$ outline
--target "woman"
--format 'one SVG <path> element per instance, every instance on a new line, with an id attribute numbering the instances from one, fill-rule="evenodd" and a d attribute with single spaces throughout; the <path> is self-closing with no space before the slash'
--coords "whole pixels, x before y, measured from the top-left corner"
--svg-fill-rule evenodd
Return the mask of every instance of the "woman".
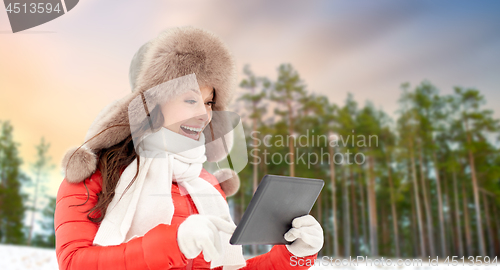
<path id="1" fill-rule="evenodd" d="M 133 93 L 105 108 L 90 127 L 83 146 L 69 150 L 62 161 L 65 177 L 58 191 L 55 217 L 56 251 L 60 269 L 308 269 L 308 266 L 292 266 L 292 259 L 314 260 L 323 243 L 323 232 L 318 222 L 310 215 L 293 219 L 293 227 L 284 237 L 289 241 L 295 241 L 290 245 L 275 245 L 270 252 L 244 261 L 240 246 L 231 246 L 228 240 L 235 227 L 230 215 L 226 197 L 234 194 L 239 186 L 239 179 L 235 173 L 227 168 L 212 175 L 202 168 L 203 161 L 221 161 L 227 154 L 227 144 L 232 144 L 225 136 L 229 124 L 223 116 L 217 117 L 215 113 L 224 111 L 233 93 L 235 81 L 235 67 L 233 58 L 219 38 L 206 31 L 191 26 L 167 30 L 142 47 L 134 57 L 130 74 Z"/>

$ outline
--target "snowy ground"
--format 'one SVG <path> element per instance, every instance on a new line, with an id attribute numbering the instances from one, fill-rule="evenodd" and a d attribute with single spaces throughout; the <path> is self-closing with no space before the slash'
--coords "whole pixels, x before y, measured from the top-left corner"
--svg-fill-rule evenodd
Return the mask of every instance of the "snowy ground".
<path id="1" fill-rule="evenodd" d="M 399 259 L 391 258 L 392 266 L 388 266 L 388 259 L 384 258 L 383 262 L 384 266 L 381 266 L 381 258 L 376 258 L 379 260 L 372 259 L 373 265 L 367 264 L 366 258 L 364 262 L 353 260 L 350 262 L 343 260 L 344 266 L 341 266 L 342 261 L 329 258 L 320 259 L 316 262 L 316 266 L 309 268 L 315 270 L 327 270 L 331 269 L 342 270 L 364 270 L 368 269 L 421 270 L 466 270 L 485 269 L 487 270 L 500 269 L 500 262 L 497 262 L 496 265 L 480 265 L 468 266 L 466 261 L 464 267 L 461 263 L 455 266 L 440 261 L 439 266 L 433 266 L 426 260 L 421 263 L 414 261 L 399 261 L 401 266 L 396 265 Z M 0 245 L 0 270 L 22 270 L 26 269 L 49 270 L 57 270 L 58 268 L 56 257 L 55 250 L 51 249 L 37 248 L 23 246 L 7 245 Z M 303 264 L 308 263 L 295 260 L 291 264 Z M 338 265 L 335 265 L 336 261 Z"/>
<path id="2" fill-rule="evenodd" d="M 8 245 L 0 245 L 0 269 L 5 270 L 22 270 L 26 269 L 49 270 L 57 270 L 58 267 L 55 250 L 54 249 L 36 248 L 24 246 Z"/>

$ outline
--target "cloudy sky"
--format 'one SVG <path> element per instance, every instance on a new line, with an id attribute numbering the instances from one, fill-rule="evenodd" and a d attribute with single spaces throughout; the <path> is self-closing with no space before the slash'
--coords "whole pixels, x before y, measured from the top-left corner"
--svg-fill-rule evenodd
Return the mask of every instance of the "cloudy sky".
<path id="1" fill-rule="evenodd" d="M 496 102 L 500 97 L 500 1 L 429 1 L 417 0 L 395 1 L 332 1 L 164 1 L 84 0 L 68 13 L 52 21 L 26 31 L 12 34 L 4 6 L 0 7 L 0 121 L 10 120 L 14 127 L 14 139 L 20 143 L 20 155 L 25 161 L 25 170 L 35 155 L 35 146 L 43 135 L 51 144 L 50 154 L 58 168 L 63 155 L 70 146 L 80 145 L 90 124 L 104 106 L 130 92 L 128 80 L 128 68 L 132 56 L 140 46 L 166 28 L 189 25 L 205 28 L 220 36 L 234 53 L 241 72 L 244 64 L 250 64 L 255 74 L 276 78 L 276 68 L 282 63 L 291 63 L 302 77 L 310 91 L 327 95 L 331 101 L 341 105 L 350 91 L 361 105 L 368 99 L 391 115 L 395 112 L 402 82 L 410 82 L 413 86 L 427 78 L 444 93 L 451 93 L 454 86 L 479 88 L 488 100 L 487 107 L 495 110 L 496 117 L 500 117 L 500 109 Z M 62 179 L 57 168 L 51 178 L 49 193 L 55 195 Z"/>

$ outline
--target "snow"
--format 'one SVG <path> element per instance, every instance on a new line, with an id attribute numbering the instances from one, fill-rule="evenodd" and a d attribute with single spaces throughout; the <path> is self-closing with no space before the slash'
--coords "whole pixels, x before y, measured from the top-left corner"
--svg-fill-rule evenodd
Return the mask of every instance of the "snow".
<path id="1" fill-rule="evenodd" d="M 310 268 L 313 270 L 365 270 L 369 269 L 400 270 L 474 270 L 478 269 L 487 270 L 500 269 L 500 263 L 485 265 L 467 265 L 467 260 L 463 266 L 461 259 L 459 264 L 454 266 L 449 263 L 445 263 L 440 259 L 439 266 L 429 265 L 429 260 L 424 260 L 420 263 L 413 261 L 415 259 L 400 259 L 390 258 L 393 266 L 388 266 L 389 263 L 388 258 L 372 258 L 372 263 L 367 263 L 365 257 L 363 261 L 354 259 L 338 259 L 324 256 L 317 259 L 316 265 Z M 7 245 L 0 244 L 0 269 L 5 270 L 22 270 L 26 269 L 49 270 L 57 270 L 58 267 L 55 250 L 46 248 L 38 248 L 25 246 Z M 294 260 L 290 263 L 297 264 L 305 264 L 306 262 Z M 399 259 L 400 266 L 396 265 Z M 313 261 L 308 263 L 314 264 Z"/>
<path id="2" fill-rule="evenodd" d="M 38 248 L 25 246 L 9 245 L 0 244 L 0 269 L 5 270 L 22 270 L 26 269 L 49 270 L 57 270 L 58 268 L 56 254 L 54 249 L 46 248 Z"/>

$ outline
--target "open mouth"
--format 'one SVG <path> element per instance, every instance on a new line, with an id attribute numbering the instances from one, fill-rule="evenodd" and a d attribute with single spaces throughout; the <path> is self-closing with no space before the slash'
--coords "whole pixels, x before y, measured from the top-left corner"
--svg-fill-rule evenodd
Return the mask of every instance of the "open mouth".
<path id="1" fill-rule="evenodd" d="M 200 134 L 202 130 L 202 128 L 197 128 L 184 125 L 181 125 L 180 128 L 184 135 L 196 140 L 198 139 Z"/>

